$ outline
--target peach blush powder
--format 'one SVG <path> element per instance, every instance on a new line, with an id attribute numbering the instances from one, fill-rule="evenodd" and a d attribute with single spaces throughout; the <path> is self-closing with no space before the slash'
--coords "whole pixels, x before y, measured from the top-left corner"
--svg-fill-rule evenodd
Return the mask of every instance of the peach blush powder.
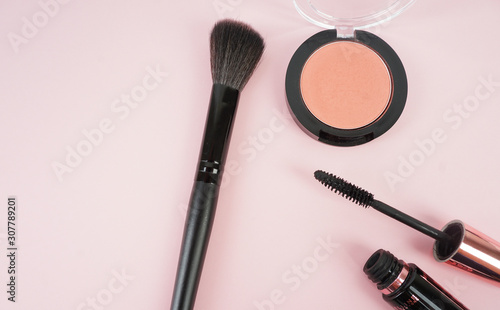
<path id="1" fill-rule="evenodd" d="M 323 46 L 312 54 L 303 67 L 300 79 L 301 93 L 305 104 L 311 113 L 322 122 L 329 126 L 341 129 L 357 129 L 368 125 L 375 121 L 382 115 L 389 105 L 392 94 L 392 78 L 386 64 L 377 53 L 365 45 L 350 41 L 338 41 Z"/>

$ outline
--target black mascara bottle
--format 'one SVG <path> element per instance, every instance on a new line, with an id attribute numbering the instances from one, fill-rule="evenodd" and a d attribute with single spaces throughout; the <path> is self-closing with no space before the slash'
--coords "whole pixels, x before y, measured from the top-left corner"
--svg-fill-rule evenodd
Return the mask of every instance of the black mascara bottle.
<path id="1" fill-rule="evenodd" d="M 370 280 L 377 284 L 377 288 L 382 292 L 384 300 L 397 310 L 469 310 L 463 304 L 458 301 L 417 266 L 414 264 L 408 264 L 397 258 L 389 252 L 381 249 L 375 252 L 367 261 L 363 269 L 364 273 L 368 276 Z"/>

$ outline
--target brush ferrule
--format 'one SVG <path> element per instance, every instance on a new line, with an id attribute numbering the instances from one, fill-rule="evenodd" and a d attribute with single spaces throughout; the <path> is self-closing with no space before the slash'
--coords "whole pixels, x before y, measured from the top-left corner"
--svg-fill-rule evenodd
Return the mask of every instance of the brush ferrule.
<path id="1" fill-rule="evenodd" d="M 239 91 L 231 87 L 220 84 L 214 84 L 212 88 L 212 92 L 206 121 L 203 141 L 202 143 L 198 169 L 196 180 L 207 183 L 220 184 L 223 169 L 229 145 L 232 130 L 232 126 L 236 112 L 237 105 L 239 97 Z"/>

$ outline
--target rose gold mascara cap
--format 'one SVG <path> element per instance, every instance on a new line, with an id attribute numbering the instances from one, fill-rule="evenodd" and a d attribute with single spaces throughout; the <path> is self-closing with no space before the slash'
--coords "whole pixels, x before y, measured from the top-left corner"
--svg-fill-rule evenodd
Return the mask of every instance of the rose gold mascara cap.
<path id="1" fill-rule="evenodd" d="M 500 282 L 500 243 L 458 220 L 449 222 L 441 231 L 453 237 L 451 242 L 436 241 L 434 245 L 434 257 L 439 262 L 444 262 L 475 274 Z"/>

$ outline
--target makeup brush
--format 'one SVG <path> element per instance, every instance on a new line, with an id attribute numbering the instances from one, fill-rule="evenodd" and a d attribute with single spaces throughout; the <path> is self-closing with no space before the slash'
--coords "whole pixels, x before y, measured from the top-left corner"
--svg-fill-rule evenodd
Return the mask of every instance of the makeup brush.
<path id="1" fill-rule="evenodd" d="M 367 191 L 348 182 L 343 179 L 329 173 L 318 170 L 313 174 L 317 180 L 331 190 L 345 198 L 366 208 L 371 207 L 386 215 L 423 233 L 424 234 L 433 238 L 437 241 L 447 242 L 451 241 L 451 236 L 412 217 L 378 200 L 374 199 L 374 195 Z"/>
<path id="2" fill-rule="evenodd" d="M 230 20 L 223 20 L 216 23 L 211 33 L 210 40 L 210 59 L 213 84 L 211 96 L 197 171 L 187 213 L 175 284 L 171 306 L 171 310 L 189 310 L 193 309 L 204 260 L 214 219 L 220 184 L 238 101 L 240 93 L 248 81 L 258 64 L 264 49 L 264 42 L 261 36 L 249 26 L 241 22 Z"/>

